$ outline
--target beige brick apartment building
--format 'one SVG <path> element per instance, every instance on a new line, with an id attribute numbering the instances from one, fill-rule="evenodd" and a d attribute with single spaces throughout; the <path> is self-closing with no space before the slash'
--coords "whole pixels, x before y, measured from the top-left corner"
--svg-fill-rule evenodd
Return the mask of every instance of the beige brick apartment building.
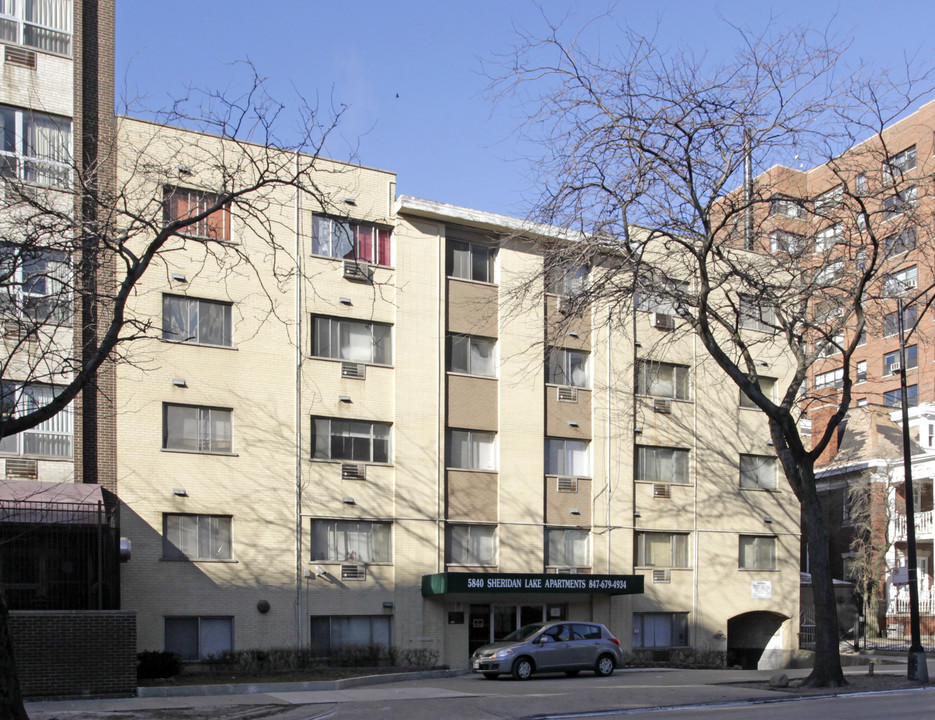
<path id="1" fill-rule="evenodd" d="M 530 621 L 559 618 L 599 620 L 633 650 L 715 650 L 747 663 L 780 664 L 797 648 L 799 511 L 770 451 L 766 421 L 706 359 L 701 347 L 664 312 L 636 312 L 625 330 L 610 330 L 598 306 L 573 316 L 563 313 L 563 291 L 587 278 L 587 269 L 574 269 L 520 303 L 510 291 L 542 269 L 541 239 L 562 241 L 556 228 L 530 227 L 518 219 L 397 195 L 393 173 L 318 161 L 329 210 L 288 188 L 265 198 L 278 243 L 274 255 L 234 213 L 217 213 L 204 228 L 221 234 L 253 263 L 230 270 L 223 259 L 181 252 L 143 280 L 133 311 L 162 331 L 133 347 L 132 363 L 119 367 L 117 441 L 122 534 L 133 540 L 133 560 L 123 567 L 123 607 L 138 611 L 140 648 L 170 648 L 192 659 L 229 649 L 312 643 L 325 649 L 369 641 L 434 650 L 445 664 L 465 668 L 470 650 Z M 212 187 L 211 169 L 197 153 L 216 155 L 223 141 L 130 119 L 120 120 L 121 159 L 144 146 L 159 159 L 150 178 L 138 161 L 118 182 L 145 200 L 193 203 Z"/>

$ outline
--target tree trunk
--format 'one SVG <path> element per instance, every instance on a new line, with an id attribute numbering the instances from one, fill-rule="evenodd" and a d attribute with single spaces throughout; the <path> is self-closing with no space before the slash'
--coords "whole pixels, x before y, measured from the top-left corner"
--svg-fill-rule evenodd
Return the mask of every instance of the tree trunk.
<path id="1" fill-rule="evenodd" d="M 28 720 L 28 716 L 25 710 L 13 655 L 12 641 L 9 630 L 9 614 L 2 586 L 0 586 L 0 718 L 7 720 Z"/>
<path id="2" fill-rule="evenodd" d="M 831 574 L 829 545 L 814 477 L 812 464 L 800 463 L 797 468 L 801 493 L 800 499 L 803 513 L 814 601 L 816 642 L 814 667 L 806 682 L 810 687 L 838 687 L 846 684 L 841 666 L 836 602 Z"/>

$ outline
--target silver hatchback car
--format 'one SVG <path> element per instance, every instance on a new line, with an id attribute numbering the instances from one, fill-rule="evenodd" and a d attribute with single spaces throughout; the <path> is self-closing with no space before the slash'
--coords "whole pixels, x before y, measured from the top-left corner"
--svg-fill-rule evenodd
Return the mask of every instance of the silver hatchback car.
<path id="1" fill-rule="evenodd" d="M 506 636 L 503 640 L 477 648 L 470 659 L 473 672 L 481 673 L 488 679 L 495 679 L 501 674 L 510 673 L 516 680 L 526 680 L 535 672 L 563 672 L 572 677 L 582 670 L 592 670 L 599 676 L 610 676 L 623 658 L 619 642 L 606 627 L 598 623 L 567 621 L 527 624 Z"/>

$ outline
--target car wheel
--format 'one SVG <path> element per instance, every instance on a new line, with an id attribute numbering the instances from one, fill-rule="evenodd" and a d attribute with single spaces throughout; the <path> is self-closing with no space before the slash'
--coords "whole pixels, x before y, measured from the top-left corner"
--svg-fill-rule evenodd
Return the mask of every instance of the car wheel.
<path id="1" fill-rule="evenodd" d="M 490 680 L 494 680 L 498 678 L 499 673 L 493 672 L 484 672 L 483 675 L 486 679 Z"/>
<path id="2" fill-rule="evenodd" d="M 532 662 L 530 659 L 523 657 L 515 661 L 512 668 L 512 674 L 514 679 L 519 680 L 526 680 L 530 678 L 534 670 Z"/>
<path id="3" fill-rule="evenodd" d="M 567 670 L 563 672 L 565 672 L 566 676 L 570 677 L 574 677 L 578 675 L 580 671 L 578 670 Z"/>
<path id="4" fill-rule="evenodd" d="M 612 674 L 615 668 L 615 663 L 613 657 L 608 654 L 603 654 L 597 659 L 594 672 L 599 676 L 608 676 Z"/>

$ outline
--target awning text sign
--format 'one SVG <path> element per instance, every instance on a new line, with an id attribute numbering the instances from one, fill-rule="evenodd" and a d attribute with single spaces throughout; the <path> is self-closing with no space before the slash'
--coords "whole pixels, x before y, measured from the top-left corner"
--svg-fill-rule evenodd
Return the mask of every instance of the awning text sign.
<path id="1" fill-rule="evenodd" d="M 643 575 L 538 574 L 532 573 L 469 573 L 448 572 L 422 576 L 422 596 L 458 593 L 478 594 L 483 593 L 596 593 L 614 595 L 643 593 Z"/>

